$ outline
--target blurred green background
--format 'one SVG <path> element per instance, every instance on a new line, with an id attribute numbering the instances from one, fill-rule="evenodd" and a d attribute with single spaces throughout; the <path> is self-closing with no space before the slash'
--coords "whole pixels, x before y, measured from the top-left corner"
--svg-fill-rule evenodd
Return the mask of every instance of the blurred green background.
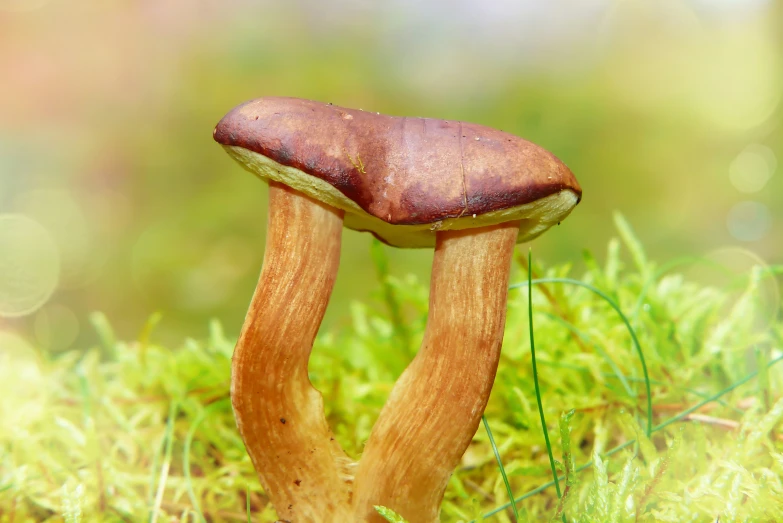
<path id="1" fill-rule="evenodd" d="M 205 335 L 209 318 L 221 319 L 230 335 L 237 335 L 262 263 L 266 214 L 266 186 L 234 163 L 212 139 L 212 128 L 224 113 L 244 100 L 267 95 L 296 96 L 392 114 L 465 120 L 503 129 L 531 140 L 554 152 L 571 167 L 584 188 L 584 199 L 568 220 L 533 243 L 537 261 L 580 263 L 584 248 L 601 255 L 614 231 L 610 213 L 619 209 L 631 222 L 654 259 L 740 250 L 747 257 L 781 263 L 783 224 L 783 130 L 783 8 L 781 3 L 761 0 L 601 0 L 429 1 L 294 0 L 290 1 L 210 0 L 0 0 L 0 339 L 14 339 L 55 351 L 84 347 L 96 341 L 87 316 L 94 310 L 104 311 L 122 338 L 135 336 L 153 311 L 164 314 L 155 336 L 170 343 Z M 326 325 L 347 317 L 347 301 L 367 299 L 377 284 L 369 253 L 370 235 L 345 231 L 340 272 Z M 428 278 L 431 251 L 389 250 L 392 272 Z"/>

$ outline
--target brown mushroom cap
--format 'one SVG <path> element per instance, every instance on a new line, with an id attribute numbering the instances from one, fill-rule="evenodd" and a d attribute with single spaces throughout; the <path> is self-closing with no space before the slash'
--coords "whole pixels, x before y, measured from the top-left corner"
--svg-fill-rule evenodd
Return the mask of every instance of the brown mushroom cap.
<path id="1" fill-rule="evenodd" d="M 435 245 L 435 230 L 474 228 L 514 220 L 522 220 L 518 241 L 529 241 L 566 217 L 581 198 L 581 188 L 570 170 L 552 154 L 537 145 L 507 133 L 475 124 L 436 119 L 396 117 L 340 107 L 304 99 L 267 97 L 250 101 L 233 109 L 217 125 L 213 136 L 245 168 L 264 179 L 278 181 L 346 212 L 345 225 L 352 229 L 369 231 L 388 244 L 401 247 L 425 247 Z"/>

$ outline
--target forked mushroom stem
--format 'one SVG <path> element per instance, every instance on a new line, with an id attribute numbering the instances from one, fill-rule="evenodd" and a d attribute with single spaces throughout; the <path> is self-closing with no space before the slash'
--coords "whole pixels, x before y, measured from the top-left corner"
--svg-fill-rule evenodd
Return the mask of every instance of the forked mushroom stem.
<path id="1" fill-rule="evenodd" d="M 432 272 L 428 321 L 420 351 L 397 382 L 373 429 L 360 461 L 354 488 L 355 522 L 384 522 L 374 509 L 374 505 L 382 505 L 392 509 L 412 523 L 430 523 L 439 521 L 439 509 L 448 480 L 476 431 L 491 391 L 497 368 L 505 323 L 507 295 L 511 259 L 519 228 L 519 221 L 470 230 L 438 232 Z"/>
<path id="2" fill-rule="evenodd" d="M 271 499 L 280 519 L 298 522 L 327 522 L 350 521 L 350 461 L 334 439 L 325 419 L 321 394 L 311 385 L 308 375 L 308 362 L 313 342 L 325 311 L 338 270 L 343 219 L 343 212 L 316 201 L 284 185 L 272 182 L 269 191 L 269 220 L 263 268 L 232 359 L 231 399 L 239 431 L 265 490 Z"/>

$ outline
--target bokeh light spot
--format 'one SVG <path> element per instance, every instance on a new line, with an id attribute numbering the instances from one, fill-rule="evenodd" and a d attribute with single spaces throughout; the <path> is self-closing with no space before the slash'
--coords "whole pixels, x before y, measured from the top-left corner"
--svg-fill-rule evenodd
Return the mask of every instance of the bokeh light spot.
<path id="1" fill-rule="evenodd" d="M 35 221 L 23 215 L 11 214 L 2 214 L 0 218 L 0 317 L 18 317 L 32 313 L 46 303 L 56 288 L 58 283 L 60 265 L 58 249 L 47 230 Z"/>
<path id="2" fill-rule="evenodd" d="M 18 212 L 31 217 L 44 226 L 51 234 L 60 252 L 60 287 L 64 289 L 78 288 L 87 284 L 98 274 L 106 256 L 105 245 L 98 240 L 95 230 L 100 220 L 88 220 L 84 212 L 85 202 L 70 191 L 54 189 L 38 189 L 18 195 L 14 200 L 14 208 Z"/>
<path id="3" fill-rule="evenodd" d="M 762 190 L 774 173 L 777 167 L 777 160 L 773 151 L 768 147 L 758 144 L 751 144 L 738 154 L 729 167 L 729 177 L 732 184 L 738 191 L 745 193 L 754 193 Z"/>
<path id="4" fill-rule="evenodd" d="M 772 221 L 772 217 L 770 212 L 766 205 L 756 201 L 742 201 L 734 205 L 728 213 L 727 222 L 727 227 L 730 234 L 736 239 L 743 241 L 757 241 L 765 237 L 771 227 Z"/>
<path id="5" fill-rule="evenodd" d="M 694 72 L 699 75 L 692 93 L 691 103 L 705 120 L 729 132 L 743 132 L 763 125 L 774 117 L 781 100 L 782 87 L 777 65 L 777 41 L 766 32 L 746 30 L 729 39 L 712 38 L 710 47 L 704 45 L 702 52 L 711 58 L 694 66 Z"/>

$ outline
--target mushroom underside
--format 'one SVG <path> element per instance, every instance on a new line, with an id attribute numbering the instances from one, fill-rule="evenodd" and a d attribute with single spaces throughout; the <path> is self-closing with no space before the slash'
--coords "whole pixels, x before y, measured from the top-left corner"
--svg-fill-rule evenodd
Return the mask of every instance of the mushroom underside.
<path id="1" fill-rule="evenodd" d="M 524 204 L 512 206 L 474 216 L 467 212 L 457 217 L 445 218 L 438 222 L 409 225 L 392 224 L 368 213 L 328 182 L 293 167 L 283 165 L 262 154 L 241 147 L 224 145 L 225 150 L 244 168 L 263 180 L 287 185 L 308 196 L 345 212 L 344 225 L 353 230 L 372 232 L 377 238 L 392 246 L 411 248 L 431 248 L 435 246 L 436 236 L 433 231 L 472 229 L 514 221 L 519 221 L 518 243 L 532 240 L 567 217 L 580 198 L 575 192 L 566 188 Z"/>

